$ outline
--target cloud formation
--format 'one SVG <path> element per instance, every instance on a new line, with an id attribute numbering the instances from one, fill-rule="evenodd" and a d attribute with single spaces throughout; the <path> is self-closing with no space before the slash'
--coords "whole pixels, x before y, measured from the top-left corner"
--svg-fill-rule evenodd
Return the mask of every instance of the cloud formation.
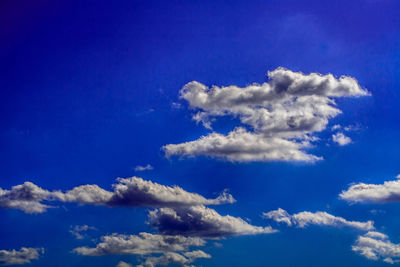
<path id="1" fill-rule="evenodd" d="M 84 185 L 76 187 L 66 192 L 56 191 L 51 192 L 43 189 L 30 182 L 15 186 L 10 190 L 4 190 L 0 188 L 0 206 L 4 208 L 10 208 L 19 209 L 27 213 L 44 213 L 50 206 L 41 202 L 46 201 L 74 202 L 80 204 L 103 205 L 112 207 L 121 206 L 136 207 L 140 206 L 153 207 L 178 207 L 204 204 L 205 205 L 216 205 L 228 203 L 234 203 L 236 200 L 228 193 L 224 190 L 216 199 L 208 199 L 198 194 L 188 192 L 178 186 L 166 186 L 147 180 L 138 177 L 118 178 L 117 183 L 113 185 L 113 192 L 101 188 L 97 185 Z"/>
<path id="2" fill-rule="evenodd" d="M 239 218 L 228 215 L 222 216 L 213 209 L 208 208 L 202 205 L 194 206 L 180 208 L 161 208 L 149 212 L 149 224 L 154 227 L 160 232 L 164 234 L 170 234 L 174 235 L 178 234 L 192 236 L 196 236 L 208 238 L 218 238 L 222 237 L 243 235 L 266 234 L 277 232 L 277 231 L 268 226 L 266 227 L 254 226 Z"/>
<path id="3" fill-rule="evenodd" d="M 382 184 L 370 184 L 360 183 L 352 185 L 346 190 L 342 191 L 342 193 L 338 197 L 342 199 L 352 203 L 383 203 L 396 202 L 400 201 L 400 179 L 397 180 L 387 181 Z"/>
<path id="4" fill-rule="evenodd" d="M 83 239 L 85 236 L 85 232 L 87 232 L 89 230 L 96 230 L 96 228 L 92 226 L 84 225 L 75 225 L 73 228 L 71 225 L 71 229 L 68 231 L 77 239 Z"/>
<path id="5" fill-rule="evenodd" d="M 98 244 L 94 248 L 86 247 L 80 247 L 73 250 L 77 254 L 88 256 L 113 255 L 137 255 L 142 256 L 145 260 L 140 266 L 152 267 L 158 265 L 167 265 L 171 263 L 181 264 L 182 266 L 186 266 L 194 261 L 198 258 L 211 258 L 210 255 L 200 250 L 189 251 L 190 247 L 196 247 L 203 246 L 207 243 L 205 240 L 198 237 L 186 237 L 179 235 L 161 235 L 146 233 L 141 233 L 138 235 L 121 235 L 115 234 L 108 236 L 104 236 L 101 238 L 102 242 Z M 120 262 L 117 266 L 122 267 L 131 265 L 125 262 Z M 152 256 L 157 253 L 160 256 Z"/>
<path id="6" fill-rule="evenodd" d="M 325 212 L 316 212 L 314 213 L 305 211 L 301 212 L 291 215 L 286 211 L 280 208 L 279 209 L 262 214 L 264 218 L 271 219 L 277 222 L 286 224 L 289 226 L 296 226 L 302 228 L 312 225 L 314 225 L 340 227 L 346 226 L 361 230 L 367 230 L 374 230 L 373 221 L 362 222 L 354 221 L 349 221 L 341 217 L 335 216 Z"/>
<path id="7" fill-rule="evenodd" d="M 344 146 L 351 143 L 352 142 L 351 138 L 345 135 L 341 132 L 339 132 L 332 135 L 332 139 L 333 141 L 341 146 Z"/>
<path id="8" fill-rule="evenodd" d="M 367 258 L 371 260 L 376 260 L 383 259 L 384 262 L 391 263 L 395 263 L 400 262 L 400 244 L 395 244 L 388 240 L 388 236 L 384 234 L 377 232 L 369 232 L 364 235 L 358 237 L 356 241 L 354 246 L 352 246 L 352 250 Z"/>
<path id="9" fill-rule="evenodd" d="M 0 250 L 0 265 L 9 265 L 26 264 L 31 262 L 31 260 L 35 260 L 39 258 L 41 254 L 45 253 L 43 248 L 29 248 L 23 247 L 19 250 Z"/>
<path id="10" fill-rule="evenodd" d="M 180 90 L 180 97 L 188 102 L 190 107 L 197 112 L 192 116 L 195 121 L 200 122 L 207 128 L 212 129 L 212 120 L 218 117 L 227 116 L 238 118 L 242 124 L 249 126 L 251 131 L 239 126 L 226 135 L 214 132 L 197 140 L 178 144 L 170 144 L 163 147 L 167 157 L 175 155 L 186 156 L 197 156 L 201 155 L 219 158 L 231 161 L 301 161 L 312 162 L 322 158 L 303 152 L 306 148 L 310 147 L 310 141 L 316 140 L 311 134 L 324 130 L 330 119 L 342 113 L 336 106 L 334 98 L 343 97 L 356 97 L 370 95 L 367 91 L 361 88 L 357 81 L 353 77 L 343 76 L 336 78 L 332 74 L 322 75 L 317 73 L 305 74 L 278 67 L 275 71 L 268 72 L 269 82 L 261 84 L 253 84 L 243 88 L 235 86 L 219 87 L 214 85 L 210 88 L 196 81 L 187 84 Z"/>

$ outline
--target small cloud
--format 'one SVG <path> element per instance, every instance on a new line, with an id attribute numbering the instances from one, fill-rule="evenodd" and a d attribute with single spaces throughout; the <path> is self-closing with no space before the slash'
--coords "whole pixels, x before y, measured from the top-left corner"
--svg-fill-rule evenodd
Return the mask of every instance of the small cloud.
<path id="1" fill-rule="evenodd" d="M 332 126 L 331 130 L 333 131 L 341 129 L 341 125 L 335 124 L 337 125 Z"/>
<path id="2" fill-rule="evenodd" d="M 142 166 L 140 165 L 136 166 L 134 170 L 137 171 L 141 171 L 152 170 L 154 169 L 153 166 L 152 166 L 149 164 L 145 165 L 147 166 Z"/>
<path id="3" fill-rule="evenodd" d="M 214 242 L 214 246 L 218 248 L 220 248 L 224 245 L 223 244 L 218 242 Z"/>
<path id="4" fill-rule="evenodd" d="M 172 108 L 175 109 L 181 109 L 182 108 L 182 104 L 176 102 L 172 102 L 171 105 Z"/>
<path id="5" fill-rule="evenodd" d="M 15 265 L 31 263 L 31 260 L 37 260 L 40 256 L 40 255 L 44 253 L 44 249 L 42 248 L 29 248 L 23 247 L 19 250 L 0 250 L 0 265 Z"/>
<path id="6" fill-rule="evenodd" d="M 75 225 L 73 228 L 71 225 L 71 230 L 68 231 L 77 239 L 83 239 L 85 236 L 84 232 L 87 232 L 89 230 L 98 230 L 95 227 L 86 225 Z"/>
<path id="7" fill-rule="evenodd" d="M 333 135 L 332 136 L 333 141 L 337 143 L 341 146 L 344 146 L 352 142 L 351 138 L 347 136 L 346 136 L 341 132 L 339 132 Z"/>

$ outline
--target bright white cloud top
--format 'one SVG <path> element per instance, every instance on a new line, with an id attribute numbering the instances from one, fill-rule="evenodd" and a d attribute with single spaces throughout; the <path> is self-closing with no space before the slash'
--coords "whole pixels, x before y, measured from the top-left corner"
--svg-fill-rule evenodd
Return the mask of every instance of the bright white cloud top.
<path id="1" fill-rule="evenodd" d="M 344 226 L 366 231 L 374 229 L 373 221 L 362 222 L 354 221 L 349 221 L 341 217 L 335 216 L 330 214 L 326 212 L 311 212 L 305 211 L 301 212 L 291 215 L 286 211 L 280 208 L 279 209 L 265 213 L 263 213 L 263 217 L 267 219 L 271 219 L 277 222 L 286 224 L 289 226 L 295 226 L 301 228 L 306 227 L 310 225 L 329 226 L 336 227 L 342 227 Z"/>
<path id="2" fill-rule="evenodd" d="M 305 74 L 278 67 L 275 71 L 268 72 L 269 82 L 261 84 L 253 84 L 243 88 L 234 85 L 225 87 L 214 86 L 210 88 L 205 85 L 195 81 L 186 84 L 180 91 L 180 97 L 188 102 L 190 107 L 197 112 L 192 116 L 195 121 L 200 122 L 207 128 L 212 129 L 212 121 L 216 118 L 224 116 L 231 116 L 237 118 L 245 125 L 249 126 L 251 131 L 239 126 L 226 135 L 213 132 L 196 140 L 178 144 L 170 144 L 163 147 L 167 157 L 175 155 L 186 156 L 208 156 L 231 161 L 301 161 L 312 162 L 322 159 L 320 157 L 306 153 L 305 149 L 311 146 L 311 141 L 315 140 L 312 134 L 326 129 L 329 120 L 342 112 L 336 106 L 334 98 L 345 97 L 357 97 L 370 95 L 367 91 L 363 89 L 354 78 L 346 76 L 335 78 L 332 74 L 322 75 L 317 73 Z"/>
<path id="3" fill-rule="evenodd" d="M 341 146 L 344 146 L 350 144 L 352 142 L 351 138 L 345 135 L 341 132 L 339 132 L 337 133 L 332 135 L 332 139 L 333 141 Z"/>
<path id="4" fill-rule="evenodd" d="M 376 260 L 383 259 L 383 261 L 391 264 L 396 263 L 400 261 L 400 244 L 395 244 L 388 240 L 388 236 L 384 234 L 377 232 L 369 232 L 364 235 L 358 237 L 356 241 L 354 246 L 352 246 L 352 250 L 371 260 Z"/>
<path id="5" fill-rule="evenodd" d="M 44 202 L 58 201 L 65 202 L 72 202 L 81 204 L 104 205 L 112 207 L 117 206 L 127 206 L 136 207 L 140 206 L 153 207 L 176 207 L 196 205 L 215 205 L 229 203 L 234 203 L 236 200 L 224 190 L 216 199 L 208 199 L 196 193 L 190 193 L 178 186 L 167 186 L 137 177 L 130 178 L 118 178 L 117 183 L 113 185 L 114 191 L 108 191 L 99 187 L 98 185 L 84 185 L 76 187 L 66 192 L 45 190 L 30 182 L 26 182 L 21 185 L 13 186 L 11 190 L 4 190 L 0 188 L 0 207 L 4 208 L 19 209 L 27 213 L 42 213 L 52 206 L 42 203 Z"/>
<path id="6" fill-rule="evenodd" d="M 352 185 L 346 190 L 342 191 L 342 193 L 338 196 L 342 199 L 352 203 L 383 203 L 396 202 L 400 201 L 400 179 L 397 180 L 387 181 L 382 184 L 372 184 L 360 183 Z"/>

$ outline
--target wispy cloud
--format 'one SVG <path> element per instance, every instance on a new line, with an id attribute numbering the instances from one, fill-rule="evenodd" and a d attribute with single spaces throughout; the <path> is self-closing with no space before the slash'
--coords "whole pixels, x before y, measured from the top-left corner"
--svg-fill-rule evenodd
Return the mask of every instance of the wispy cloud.
<path id="1" fill-rule="evenodd" d="M 150 164 L 146 164 L 148 165 L 142 166 L 140 165 L 136 166 L 134 170 L 137 171 L 141 171 L 152 170 L 154 169 L 153 166 L 150 165 Z"/>

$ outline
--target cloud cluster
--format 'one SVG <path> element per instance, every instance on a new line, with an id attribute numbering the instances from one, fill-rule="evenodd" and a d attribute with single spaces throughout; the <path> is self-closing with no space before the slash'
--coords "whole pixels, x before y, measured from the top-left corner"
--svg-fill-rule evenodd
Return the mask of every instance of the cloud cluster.
<path id="1" fill-rule="evenodd" d="M 378 260 L 382 258 L 384 262 L 391 263 L 395 263 L 400 262 L 400 244 L 395 244 L 391 242 L 388 239 L 387 235 L 377 232 L 369 232 L 364 235 L 358 237 L 354 246 L 352 246 L 352 250 L 371 260 Z"/>
<path id="2" fill-rule="evenodd" d="M 196 205 L 215 205 L 227 203 L 234 203 L 235 199 L 225 191 L 220 194 L 216 199 L 208 199 L 198 194 L 188 192 L 177 186 L 164 186 L 135 176 L 130 178 L 118 178 L 117 183 L 113 185 L 113 191 L 108 191 L 99 187 L 98 185 L 84 185 L 76 187 L 66 192 L 56 191 L 51 192 L 43 189 L 30 182 L 26 182 L 21 185 L 13 186 L 11 190 L 4 190 L 0 188 L 0 206 L 4 208 L 9 208 L 20 209 L 27 213 L 41 213 L 46 211 L 50 206 L 41 202 L 46 201 L 74 202 L 80 204 L 103 205 L 114 207 L 117 206 L 123 206 L 136 207 L 140 206 L 155 207 L 178 207 Z"/>
<path id="3" fill-rule="evenodd" d="M 145 260 L 140 266 L 152 267 L 158 265 L 167 265 L 171 263 L 182 264 L 180 265 L 186 266 L 194 261 L 198 258 L 211 258 L 210 255 L 200 250 L 189 251 L 191 247 L 196 247 L 203 246 L 207 243 L 204 239 L 197 237 L 185 237 L 181 235 L 164 235 L 145 233 L 141 233 L 138 235 L 119 235 L 115 234 L 101 237 L 102 242 L 93 248 L 87 247 L 80 247 L 73 250 L 76 253 L 88 256 L 111 255 L 137 255 L 142 256 Z M 129 263 L 121 262 L 116 266 L 132 266 Z M 155 254 L 160 256 L 154 256 Z"/>
<path id="4" fill-rule="evenodd" d="M 222 216 L 213 209 L 208 208 L 202 205 L 194 206 L 180 208 L 161 208 L 149 212 L 149 224 L 154 227 L 160 232 L 164 234 L 179 234 L 191 236 L 198 236 L 208 238 L 217 238 L 231 236 L 245 235 L 264 234 L 275 233 L 277 231 L 268 226 L 266 227 L 254 226 L 239 218 L 228 215 Z"/>
<path id="5" fill-rule="evenodd" d="M 220 87 L 214 86 L 210 88 L 198 82 L 193 81 L 185 85 L 180 92 L 180 97 L 189 103 L 190 108 L 197 111 L 192 118 L 198 122 L 201 122 L 205 127 L 211 129 L 212 119 L 223 116 L 231 116 L 239 119 L 242 124 L 249 126 L 250 130 L 240 127 L 225 135 L 219 134 L 214 132 L 197 140 L 179 144 L 170 144 L 163 147 L 167 157 L 174 155 L 189 156 L 197 156 L 201 155 L 214 157 L 232 161 L 304 161 L 311 162 L 321 158 L 305 153 L 304 149 L 310 146 L 309 141 L 315 139 L 311 134 L 324 130 L 330 119 L 342 112 L 335 105 L 334 97 L 356 97 L 370 95 L 367 91 L 363 90 L 355 79 L 347 76 L 336 78 L 332 74 L 322 75 L 317 73 L 305 74 L 278 67 L 275 71 L 268 72 L 269 82 L 261 84 L 253 84 L 243 88 L 235 86 Z"/>
<path id="6" fill-rule="evenodd" d="M 334 216 L 326 212 L 316 212 L 314 213 L 305 211 L 301 212 L 291 215 L 286 211 L 280 208 L 279 209 L 262 214 L 264 218 L 271 219 L 277 222 L 284 223 L 290 226 L 296 226 L 301 228 L 306 227 L 310 225 L 331 226 L 336 227 L 341 227 L 345 226 L 350 227 L 361 230 L 374 230 L 373 221 L 362 222 L 354 221 L 349 221 L 341 217 Z"/>
<path id="7" fill-rule="evenodd" d="M 23 247 L 19 250 L 0 250 L 0 265 L 9 265 L 26 264 L 31 262 L 31 260 L 35 260 L 39 258 L 41 254 L 45 253 L 43 248 L 29 248 Z"/>
<path id="8" fill-rule="evenodd" d="M 360 183 L 352 185 L 346 190 L 342 192 L 339 196 L 340 198 L 349 202 L 356 203 L 381 203 L 396 202 L 400 201 L 400 179 L 397 180 L 387 181 L 382 184 L 370 184 Z"/>

